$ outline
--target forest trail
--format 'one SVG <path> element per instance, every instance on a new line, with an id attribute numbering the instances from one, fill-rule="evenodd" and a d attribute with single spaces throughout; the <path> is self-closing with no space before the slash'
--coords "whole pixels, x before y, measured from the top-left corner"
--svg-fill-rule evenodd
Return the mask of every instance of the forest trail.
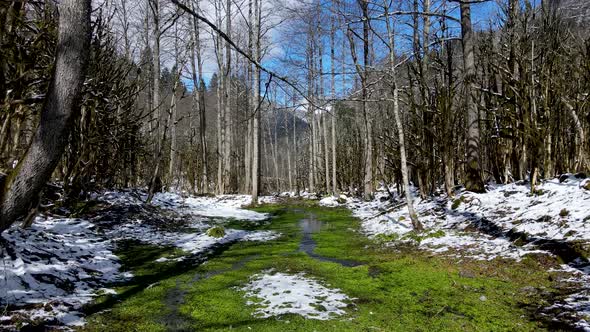
<path id="1" fill-rule="evenodd" d="M 50 0 L 30 1 L 6 0 L 0 7 L 0 331 L 497 331 L 590 330 L 590 27 L 590 0 L 531 1 L 503 0 L 308 1 L 152 0 L 132 1 Z"/>
<path id="2" fill-rule="evenodd" d="M 551 321 L 551 316 L 538 309 L 547 306 L 560 291 L 552 281 L 558 272 L 549 272 L 537 259 L 478 261 L 450 259 L 421 251 L 412 246 L 383 247 L 359 233 L 360 221 L 343 208 L 325 208 L 306 201 L 286 201 L 277 204 L 256 208 L 256 212 L 270 214 L 270 220 L 255 222 L 232 218 L 214 221 L 228 229 L 279 232 L 281 237 L 264 242 L 233 241 L 219 245 L 197 259 L 189 257 L 179 260 L 183 253 L 168 247 L 135 242 L 115 253 L 122 258 L 123 269 L 128 269 L 135 276 L 129 284 L 120 284 L 117 289 L 118 294 L 105 296 L 94 303 L 109 303 L 88 316 L 82 331 L 98 331 L 108 326 L 110 330 L 190 331 L 249 330 L 262 331 L 358 331 L 362 330 L 401 331 L 425 328 L 450 331 L 457 330 L 540 330 L 567 326 Z M 130 288 L 139 286 L 136 292 L 126 293 Z"/>

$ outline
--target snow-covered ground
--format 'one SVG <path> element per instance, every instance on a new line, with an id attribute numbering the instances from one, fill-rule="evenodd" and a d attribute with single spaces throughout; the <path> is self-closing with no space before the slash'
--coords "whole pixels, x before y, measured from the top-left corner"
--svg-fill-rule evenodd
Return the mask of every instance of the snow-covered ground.
<path id="1" fill-rule="evenodd" d="M 241 290 L 246 291 L 246 297 L 256 299 L 250 300 L 246 304 L 256 306 L 255 315 L 263 318 L 288 314 L 297 314 L 309 319 L 328 320 L 345 314 L 344 308 L 348 307 L 351 302 L 350 298 L 338 289 L 324 287 L 319 281 L 306 277 L 304 273 L 294 274 L 281 273 L 272 271 L 266 271 L 261 274 L 252 276 L 249 283 Z"/>
<path id="2" fill-rule="evenodd" d="M 221 195 L 217 196 L 185 197 L 175 193 L 168 192 L 155 194 L 151 204 L 166 209 L 173 209 L 181 213 L 204 217 L 234 218 L 235 219 L 257 221 L 266 219 L 268 215 L 240 208 L 251 203 L 251 197 L 247 195 Z M 148 197 L 145 193 L 129 192 L 108 191 L 100 194 L 95 194 L 93 198 L 105 200 L 114 204 L 142 205 Z M 274 203 L 277 199 L 272 196 L 262 196 L 258 198 L 260 204 Z"/>
<path id="3" fill-rule="evenodd" d="M 459 205 L 456 210 L 459 213 L 466 212 L 481 218 L 485 217 L 505 229 L 513 229 L 527 234 L 549 239 L 560 240 L 579 240 L 590 241 L 590 190 L 583 189 L 583 185 L 589 180 L 570 178 L 561 184 L 557 179 L 550 180 L 537 187 L 537 194 L 531 196 L 530 187 L 514 184 L 495 186 L 488 192 L 483 194 L 467 193 L 463 195 L 467 203 Z"/>
<path id="4" fill-rule="evenodd" d="M 467 230 L 472 226 L 473 221 L 469 215 L 458 213 L 448 205 L 453 204 L 442 198 L 425 200 L 414 197 L 414 207 L 420 221 L 426 229 L 425 233 L 420 236 L 419 247 L 436 253 L 482 260 L 489 260 L 499 257 L 520 259 L 526 254 L 539 251 L 527 245 L 521 247 L 514 245 L 508 238 L 498 237 Z M 388 193 L 378 192 L 374 200 L 367 202 L 361 200 L 341 197 L 337 200 L 347 203 L 340 203 L 334 198 L 326 198 L 320 201 L 321 206 L 345 206 L 352 210 L 354 215 L 362 220 L 362 229 L 365 234 L 374 239 L 388 243 L 399 241 L 417 242 L 418 237 L 414 234 L 407 208 L 401 197 L 397 197 L 393 203 L 387 199 Z"/>
<path id="5" fill-rule="evenodd" d="M 26 321 L 45 322 L 50 325 L 79 325 L 85 323 L 80 310 L 98 295 L 115 292 L 105 287 L 114 282 L 123 281 L 133 276 L 128 272 L 122 271 L 119 259 L 113 252 L 116 242 L 120 240 L 136 240 L 155 245 L 175 246 L 185 251 L 187 256 L 202 253 L 218 245 L 238 241 L 269 241 L 281 235 L 270 231 L 246 231 L 226 228 L 223 236 L 218 238 L 207 235 L 207 230 L 213 225 L 210 218 L 215 218 L 215 224 L 223 222 L 217 218 L 257 221 L 267 219 L 268 215 L 242 209 L 241 206 L 250 203 L 247 196 L 194 197 L 184 198 L 176 194 L 164 193 L 154 196 L 154 205 L 171 214 L 182 225 L 182 229 L 161 228 L 157 221 L 132 218 L 115 214 L 106 216 L 114 220 L 105 220 L 105 215 L 89 216 L 85 219 L 53 217 L 46 215 L 37 217 L 32 227 L 23 229 L 15 225 L 0 236 L 0 307 L 8 309 L 0 312 L 0 330 L 15 328 L 14 323 Z M 110 208 L 135 206 L 141 210 L 145 194 L 130 192 L 106 192 L 94 195 L 93 199 L 103 202 L 105 211 Z M 261 201 L 272 202 L 273 198 L 265 197 Z M 169 258 L 161 257 L 157 262 L 166 262 Z M 180 262 L 184 256 L 173 259 Z M 153 219 L 158 219 L 158 215 L 153 215 Z"/>
<path id="6" fill-rule="evenodd" d="M 125 279 L 128 275 L 120 271 L 119 259 L 112 252 L 112 242 L 97 233 L 96 226 L 85 220 L 38 217 L 32 227 L 25 230 L 14 227 L 5 232 L 2 236 L 5 242 L 0 253 L 0 302 L 2 306 L 13 305 L 18 309 L 4 314 L 0 317 L 0 329 L 14 318 L 22 315 L 33 320 L 49 320 L 54 319 L 65 324 L 81 324 L 79 309 L 94 298 L 105 284 Z"/>
<path id="7" fill-rule="evenodd" d="M 521 246 L 516 245 L 506 237 L 474 231 L 484 221 L 498 227 L 501 232 L 521 232 L 537 238 L 553 240 L 577 240 L 590 241 L 590 191 L 582 188 L 586 180 L 572 178 L 562 183 L 555 179 L 547 181 L 537 187 L 537 194 L 531 195 L 529 186 L 514 184 L 490 186 L 487 193 L 459 192 L 454 200 L 443 197 L 426 199 L 414 198 L 414 206 L 420 221 L 426 229 L 425 235 L 421 236 L 420 247 L 434 252 L 487 260 L 499 257 L 519 259 L 527 254 L 538 252 L 532 244 Z M 321 200 L 320 204 L 326 206 L 345 206 L 352 210 L 354 215 L 361 219 L 363 231 L 369 236 L 377 239 L 402 240 L 415 240 L 407 207 L 402 197 L 394 197 L 393 203 L 388 198 L 388 192 L 376 192 L 374 200 L 367 202 L 342 196 L 338 198 L 328 197 Z"/>
<path id="8" fill-rule="evenodd" d="M 573 313 L 574 321 L 571 323 L 577 328 L 584 331 L 590 331 L 590 271 L 576 269 L 564 264 L 560 268 L 555 270 L 557 272 L 565 272 L 569 277 L 559 281 L 566 284 L 575 290 L 571 295 L 544 309 L 548 312 L 554 311 L 560 313 L 564 312 L 569 314 Z"/>

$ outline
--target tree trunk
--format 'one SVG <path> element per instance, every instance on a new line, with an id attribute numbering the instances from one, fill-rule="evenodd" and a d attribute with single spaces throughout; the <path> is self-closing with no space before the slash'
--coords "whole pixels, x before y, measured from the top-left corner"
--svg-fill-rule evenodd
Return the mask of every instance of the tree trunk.
<path id="1" fill-rule="evenodd" d="M 288 119 L 289 113 L 285 112 L 284 119 L 284 126 L 286 134 L 285 137 L 286 141 L 287 153 L 287 160 L 288 180 L 288 184 L 289 186 L 288 191 L 291 192 L 293 191 L 293 183 L 291 155 L 292 151 L 290 139 L 290 134 L 288 129 L 289 123 Z"/>
<path id="2" fill-rule="evenodd" d="M 251 203 L 254 205 L 258 204 L 259 189 L 260 181 L 260 172 L 259 168 L 260 164 L 260 132 L 259 128 L 260 122 L 260 115 L 261 113 L 259 109 L 261 103 L 260 96 L 260 68 L 256 67 L 254 70 L 254 105 L 256 114 L 254 115 L 253 122 L 253 133 L 252 156 L 252 192 Z M 250 22 L 253 24 L 254 36 L 254 59 L 259 62 L 261 58 L 260 41 L 260 17 L 261 5 L 258 0 L 254 0 L 254 22 Z"/>
<path id="3" fill-rule="evenodd" d="M 153 109 L 152 120 L 157 126 L 156 145 L 156 150 L 160 150 L 159 141 L 160 134 L 161 129 L 159 124 L 161 120 L 160 81 L 161 68 L 160 55 L 160 40 L 161 36 L 160 27 L 160 21 L 159 0 L 149 0 L 153 18 L 153 35 L 154 40 L 153 53 L 152 57 L 153 63 L 153 83 L 152 90 L 153 88 L 152 97 L 153 98 L 152 105 Z"/>
<path id="4" fill-rule="evenodd" d="M 196 105 L 199 117 L 199 133 L 201 156 L 201 193 L 208 193 L 208 165 L 206 133 L 206 118 L 204 94 L 204 86 L 202 68 L 202 61 L 200 37 L 200 29 L 198 20 L 194 17 L 192 18 L 193 28 L 193 40 L 191 60 L 193 74 L 194 94 L 195 98 L 194 102 Z M 196 12 L 200 11 L 200 1 L 196 0 Z M 195 53 L 197 58 L 195 63 Z"/>
<path id="5" fill-rule="evenodd" d="M 216 88 L 217 106 L 217 173 L 216 194 L 222 194 L 225 192 L 224 183 L 224 177 L 225 145 L 225 100 L 225 82 L 226 80 L 224 56 L 224 49 L 221 36 L 214 37 L 215 49 L 215 53 L 218 66 L 218 80 Z M 216 0 L 214 4 L 215 8 L 216 22 L 217 26 L 221 27 L 222 22 L 221 15 L 222 0 Z"/>
<path id="6" fill-rule="evenodd" d="M 59 5 L 60 18 L 54 70 L 41 114 L 41 118 L 35 135 L 26 153 L 17 166 L 4 182 L 0 200 L 0 233 L 6 229 L 18 219 L 24 217 L 35 204 L 42 187 L 50 178 L 65 149 L 72 119 L 77 112 L 81 102 L 81 93 L 89 57 L 91 33 L 90 20 L 91 0 L 62 0 Z"/>
<path id="7" fill-rule="evenodd" d="M 172 99 L 171 106 L 171 131 L 170 136 L 171 140 L 170 147 L 170 155 L 167 186 L 170 188 L 174 185 L 174 180 L 176 175 L 177 153 L 177 102 L 176 98 L 177 98 L 175 91 L 172 92 L 171 99 Z M 178 31 L 176 23 L 175 25 L 175 42 L 174 40 L 175 48 L 175 66 L 180 74 L 178 55 L 179 57 L 178 36 Z M 180 75 L 176 76 L 174 72 L 173 78 L 175 81 L 180 80 Z"/>
<path id="8" fill-rule="evenodd" d="M 252 133 L 253 121 L 252 117 L 254 116 L 253 111 L 254 104 L 253 89 L 254 84 L 253 79 L 252 63 L 247 62 L 247 90 L 248 96 L 247 100 L 248 104 L 246 108 L 246 112 L 247 130 L 245 146 L 244 169 L 245 169 L 244 192 L 247 192 L 251 190 L 252 169 Z M 253 1 L 249 0 L 248 3 L 248 55 L 253 58 Z"/>
<path id="9" fill-rule="evenodd" d="M 590 170 L 590 157 L 587 155 L 586 148 L 587 141 L 583 126 L 573 106 L 566 100 L 562 99 L 567 109 L 569 114 L 574 122 L 575 127 L 577 134 L 579 140 L 577 145 L 576 162 L 574 167 L 576 171 L 581 170 Z"/>
<path id="10" fill-rule="evenodd" d="M 298 197 L 300 186 L 299 188 L 298 164 L 297 166 L 298 154 L 297 134 L 297 118 L 295 114 L 296 97 L 296 92 L 294 89 L 293 94 L 293 106 L 294 112 L 292 116 L 293 118 L 293 146 L 294 166 L 295 186 L 296 194 Z"/>
<path id="11" fill-rule="evenodd" d="M 365 125 L 365 160 L 364 183 L 364 190 L 363 194 L 365 199 L 368 200 L 372 198 L 373 192 L 373 154 L 372 133 L 372 122 L 368 113 L 367 105 L 368 91 L 367 87 L 369 63 L 369 33 L 370 29 L 369 24 L 369 14 L 368 10 L 369 4 L 369 0 L 361 0 L 360 2 L 363 15 L 363 54 L 364 58 L 363 63 L 363 76 L 361 81 L 362 87 L 362 113 Z"/>
<path id="12" fill-rule="evenodd" d="M 475 81 L 475 77 L 474 40 L 471 21 L 470 3 L 460 3 L 463 50 L 464 69 L 465 75 L 466 98 L 467 120 L 467 148 L 466 173 L 465 186 L 467 190 L 480 193 L 485 191 L 484 184 L 482 178 L 479 154 L 480 154 L 480 139 L 479 116 L 477 106 L 474 100 L 474 94 L 476 90 Z"/>
<path id="13" fill-rule="evenodd" d="M 231 127 L 231 54 L 231 47 L 230 43 L 226 41 L 225 46 L 225 62 L 224 95 L 224 120 L 223 122 L 225 127 L 224 132 L 224 138 L 223 159 L 224 157 L 223 166 L 223 183 L 224 193 L 229 190 L 231 175 L 231 142 L 232 138 Z M 231 6 L 232 0 L 226 0 L 226 35 L 231 38 Z"/>
<path id="14" fill-rule="evenodd" d="M 315 192 L 315 137 L 315 124 L 314 105 L 308 102 L 308 110 L 309 131 L 309 157 L 308 192 Z M 314 67 L 313 32 L 310 31 L 308 36 L 307 51 L 308 83 L 308 100 L 314 100 L 314 90 Z"/>
<path id="15" fill-rule="evenodd" d="M 148 203 L 150 202 L 154 194 L 153 190 L 160 186 L 155 184 L 160 181 L 160 171 L 161 165 L 158 165 L 161 161 L 162 146 L 163 142 L 159 138 L 162 136 L 160 123 L 161 119 L 160 82 L 161 67 L 160 54 L 160 40 L 161 36 L 160 25 L 160 13 L 159 0 L 149 0 L 149 3 L 153 18 L 153 44 L 154 42 L 152 57 L 153 70 L 152 75 L 153 84 L 152 89 L 152 122 L 156 124 L 157 128 L 155 136 L 155 149 L 156 163 L 154 167 L 153 175 L 149 184 L 148 197 Z"/>
<path id="16" fill-rule="evenodd" d="M 335 82 L 336 79 L 335 74 L 335 30 L 335 18 L 333 13 L 331 16 L 330 43 L 331 65 L 331 96 L 333 100 L 331 104 L 331 121 L 332 159 L 332 194 L 335 195 L 337 194 L 337 181 L 336 138 L 336 106 L 334 101 L 336 97 Z"/>
<path id="17" fill-rule="evenodd" d="M 389 44 L 390 49 L 389 56 L 389 62 L 391 74 L 391 80 L 393 99 L 393 111 L 398 133 L 400 157 L 401 161 L 401 167 L 402 179 L 404 186 L 406 200 L 410 217 L 413 227 L 417 231 L 422 231 L 423 227 L 418 218 L 413 206 L 411 191 L 409 180 L 405 144 L 405 137 L 399 109 L 399 93 L 396 79 L 395 46 L 394 32 L 388 14 L 389 5 L 387 0 L 384 0 L 384 4 L 386 21 L 386 26 L 388 34 Z"/>
<path id="18" fill-rule="evenodd" d="M 163 147 L 165 143 L 168 129 L 172 121 L 173 114 L 173 110 L 176 106 L 176 99 L 172 97 L 170 106 L 167 111 L 168 115 L 165 120 L 163 129 L 161 130 L 162 134 L 158 144 L 159 148 L 156 155 L 155 166 L 150 182 L 150 186 L 148 192 L 148 196 L 146 200 L 146 204 L 150 204 L 156 192 L 159 191 L 161 185 L 160 174 L 160 170 L 162 161 L 163 151 Z M 175 95 L 180 83 L 180 79 L 175 79 L 172 92 L 173 96 Z M 180 77 L 180 70 L 184 67 L 184 63 L 181 63 L 178 68 L 179 71 L 173 74 L 175 78 Z"/>

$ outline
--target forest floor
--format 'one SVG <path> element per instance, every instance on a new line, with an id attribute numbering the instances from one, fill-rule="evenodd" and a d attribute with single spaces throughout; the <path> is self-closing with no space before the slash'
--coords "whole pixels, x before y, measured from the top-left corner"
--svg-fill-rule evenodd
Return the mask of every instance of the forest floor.
<path id="1" fill-rule="evenodd" d="M 374 202 L 364 203 L 344 197 L 315 201 L 300 199 L 262 199 L 266 204 L 246 210 L 239 207 L 248 201 L 246 196 L 207 197 L 183 199 L 178 195 L 160 194 L 152 207 L 142 204 L 140 194 L 126 193 L 106 193 L 63 213 L 70 217 L 45 216 L 38 219 L 32 231 L 12 230 L 3 235 L 9 258 L 4 258 L 5 271 L 0 283 L 8 285 L 5 297 L 13 299 L 0 314 L 0 329 L 44 330 L 65 328 L 83 331 L 206 331 L 232 330 L 255 331 L 514 331 L 585 329 L 584 311 L 566 300 L 586 290 L 578 281 L 585 280 L 573 263 L 586 258 L 581 254 L 560 257 L 557 252 L 565 248 L 554 243 L 548 245 L 505 234 L 486 235 L 481 228 L 481 219 L 466 204 L 468 193 L 458 196 L 459 200 L 417 202 L 417 208 L 429 230 L 420 234 L 398 230 L 403 209 L 386 210 L 391 203 L 378 196 Z M 443 214 L 449 219 L 440 227 L 435 226 Z M 581 190 L 582 204 L 586 204 L 587 194 Z M 571 206 L 571 216 L 575 217 L 577 207 Z M 69 247 L 63 252 L 54 253 L 61 246 Z M 577 297 L 577 305 L 589 299 Z M 53 255 L 40 255 L 42 251 L 52 251 Z"/>

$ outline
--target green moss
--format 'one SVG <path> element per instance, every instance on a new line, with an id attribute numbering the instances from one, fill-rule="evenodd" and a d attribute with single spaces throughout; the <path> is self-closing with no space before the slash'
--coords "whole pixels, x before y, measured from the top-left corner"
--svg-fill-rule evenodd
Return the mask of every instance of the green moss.
<path id="1" fill-rule="evenodd" d="M 217 238 L 221 238 L 224 237 L 226 233 L 224 228 L 220 226 L 214 226 L 206 231 L 206 234 L 209 236 Z"/>
<path id="2" fill-rule="evenodd" d="M 391 233 L 393 234 L 377 234 L 374 239 L 379 242 L 383 243 L 396 241 L 400 238 L 399 234 L 395 233 Z"/>
<path id="3" fill-rule="evenodd" d="M 402 239 L 407 240 L 411 240 L 417 243 L 419 245 L 424 238 L 424 236 L 420 233 L 417 232 L 413 230 L 403 235 Z"/>
<path id="4" fill-rule="evenodd" d="M 459 198 L 453 200 L 453 202 L 451 207 L 454 211 L 455 210 L 459 207 L 461 203 L 463 203 L 465 199 L 464 196 L 460 196 Z"/>
<path id="5" fill-rule="evenodd" d="M 390 249 L 360 234 L 360 223 L 346 209 L 334 208 L 326 209 L 310 203 L 288 202 L 284 205 L 256 207 L 256 211 L 270 213 L 272 217 L 271 222 L 257 224 L 254 229 L 280 231 L 283 235 L 280 239 L 267 242 L 238 242 L 218 252 L 203 265 L 154 264 L 153 260 L 164 255 L 175 255 L 175 249 L 136 244 L 120 248 L 119 254 L 126 269 L 131 269 L 138 279 L 119 288 L 120 295 L 90 316 L 89 323 L 81 330 L 90 331 L 150 331 L 177 330 L 212 331 L 459 331 L 535 331 L 545 329 L 540 323 L 534 320 L 532 314 L 540 304 L 538 298 L 523 296 L 518 291 L 525 286 L 540 288 L 550 286 L 546 269 L 539 266 L 511 261 L 488 261 L 448 260 L 410 248 L 406 250 Z M 326 321 L 305 319 L 296 315 L 264 319 L 253 316 L 256 306 L 248 306 L 244 293 L 240 289 L 253 275 L 272 268 L 287 273 L 303 273 L 341 291 L 354 299 L 344 317 Z M 367 264 L 350 268 L 336 263 L 319 261 L 297 250 L 302 236 L 297 221 L 313 213 L 323 224 L 323 230 L 311 236 L 318 243 L 314 253 L 328 257 L 356 260 Z M 459 275 L 460 270 L 473 271 L 473 277 L 465 278 Z M 440 237 L 445 233 L 435 232 L 420 237 Z"/>
<path id="6" fill-rule="evenodd" d="M 441 238 L 445 236 L 446 234 L 443 230 L 440 230 L 427 234 L 426 238 Z"/>

